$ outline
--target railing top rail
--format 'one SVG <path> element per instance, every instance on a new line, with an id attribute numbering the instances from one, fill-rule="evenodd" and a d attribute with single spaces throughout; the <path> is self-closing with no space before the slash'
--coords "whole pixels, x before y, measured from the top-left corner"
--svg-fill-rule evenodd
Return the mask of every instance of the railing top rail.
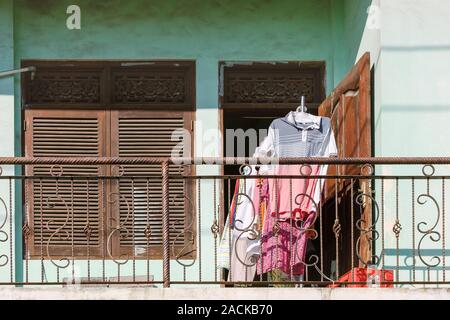
<path id="1" fill-rule="evenodd" d="M 227 157 L 182 157 L 178 158 L 162 157 L 137 157 L 135 158 L 113 157 L 19 157 L 0 157 L 0 165 L 98 165 L 130 165 L 137 164 L 141 165 L 148 164 L 160 164 L 166 162 L 173 164 L 190 164 L 199 165 L 204 164 L 209 165 L 213 164 L 220 165 L 225 164 L 229 165 L 238 164 L 358 164 L 363 165 L 367 164 L 372 165 L 394 164 L 403 165 L 417 165 L 450 164 L 450 157 L 374 157 L 352 158 L 328 158 L 320 157 L 274 158 Z"/>

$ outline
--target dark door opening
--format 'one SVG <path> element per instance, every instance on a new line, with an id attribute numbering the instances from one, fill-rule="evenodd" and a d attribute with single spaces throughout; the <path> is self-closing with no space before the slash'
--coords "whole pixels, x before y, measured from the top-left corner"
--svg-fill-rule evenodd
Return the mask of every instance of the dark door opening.
<path id="1" fill-rule="evenodd" d="M 245 141 L 245 154 L 237 154 L 237 141 L 234 141 L 234 149 L 232 153 L 227 149 L 228 139 L 233 138 L 226 134 L 226 129 L 243 130 L 255 130 L 257 134 L 257 146 L 262 141 L 270 125 L 274 119 L 286 116 L 290 111 L 295 110 L 300 103 L 301 96 L 305 96 L 309 113 L 317 115 L 319 104 L 325 99 L 325 62 L 298 62 L 250 63 L 246 62 L 240 63 L 222 62 L 220 66 L 221 92 L 221 106 L 223 110 L 223 144 L 224 156 L 242 156 L 251 157 L 255 151 L 247 137 Z M 236 182 L 233 178 L 224 182 L 224 200 L 225 216 L 228 212 Z M 240 175 L 240 165 L 226 165 L 224 169 L 224 175 Z M 310 271 L 309 280 L 320 280 L 319 276 Z M 309 248 L 320 248 L 317 244 L 310 242 Z M 313 250 L 309 253 L 319 254 Z M 259 275 L 254 279 L 259 281 Z"/>
<path id="2" fill-rule="evenodd" d="M 232 129 L 236 130 L 241 129 L 245 131 L 249 129 L 254 129 L 258 134 L 258 141 L 261 141 L 265 138 L 258 133 L 260 129 L 264 130 L 268 128 L 273 120 L 284 116 L 294 109 L 282 108 L 277 109 L 273 108 L 268 110 L 226 110 L 223 114 L 223 125 L 224 129 Z M 314 228 L 319 232 L 319 236 L 314 240 L 308 241 L 307 252 L 305 262 L 311 261 L 313 255 L 321 256 L 319 251 L 320 247 L 320 232 L 318 228 L 318 222 Z M 229 206 L 236 183 L 236 179 L 231 179 L 224 184 L 224 191 L 225 213 L 229 213 Z M 228 165 L 224 167 L 224 175 L 240 175 L 240 165 Z M 321 277 L 315 268 L 308 268 L 308 281 L 320 281 Z M 245 157 L 252 157 L 254 150 L 251 150 L 248 139 L 245 140 Z M 326 219 L 326 225 L 332 226 L 334 220 Z M 330 211 L 334 208 L 329 203 L 324 210 Z M 316 115 L 318 110 L 313 109 L 309 112 Z M 226 150 L 226 133 L 225 136 L 223 150 Z M 331 264 L 331 259 L 326 259 L 327 264 Z M 324 235 L 327 239 L 331 239 L 330 235 Z M 255 276 L 255 281 L 259 281 L 259 276 Z M 235 153 L 237 145 L 235 140 Z M 330 267 L 326 269 L 330 273 Z M 230 154 L 225 156 L 235 156 Z M 264 275 L 263 279 L 267 279 Z M 333 203 L 333 201 L 328 202 Z"/>
<path id="3" fill-rule="evenodd" d="M 261 136 L 261 133 L 268 129 L 272 121 L 277 118 L 285 116 L 290 110 L 283 108 L 282 109 L 262 110 L 254 110 L 250 109 L 246 110 L 224 110 L 223 117 L 223 127 L 225 132 L 226 129 L 235 130 L 242 129 L 244 132 L 253 129 L 257 132 L 257 139 L 258 143 L 263 140 L 265 136 Z M 231 199 L 228 199 L 230 193 L 232 195 L 236 182 L 234 179 L 230 179 L 230 188 L 226 182 L 225 186 L 225 206 L 226 209 Z M 228 165 L 224 167 L 224 175 L 240 175 L 240 165 Z M 250 144 L 248 138 L 245 141 L 245 155 L 240 155 L 238 156 L 252 157 L 255 150 L 250 150 Z M 234 157 L 237 153 L 238 144 L 235 140 L 233 154 L 226 154 L 225 156 Z M 224 131 L 223 147 L 223 151 L 227 149 L 227 135 Z"/>

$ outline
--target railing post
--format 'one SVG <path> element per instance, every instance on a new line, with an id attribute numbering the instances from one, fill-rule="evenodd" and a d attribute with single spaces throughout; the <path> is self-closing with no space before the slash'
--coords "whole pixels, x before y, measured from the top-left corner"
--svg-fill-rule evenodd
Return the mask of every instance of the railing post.
<path id="1" fill-rule="evenodd" d="M 170 287 L 170 244 L 169 233 L 170 229 L 169 210 L 169 164 L 167 160 L 162 163 L 162 212 L 163 244 L 163 287 Z"/>

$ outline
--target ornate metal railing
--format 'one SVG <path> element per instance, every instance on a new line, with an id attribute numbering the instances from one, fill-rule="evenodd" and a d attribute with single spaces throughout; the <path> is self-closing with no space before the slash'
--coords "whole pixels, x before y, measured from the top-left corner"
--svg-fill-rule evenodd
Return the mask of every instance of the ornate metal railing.
<path id="1" fill-rule="evenodd" d="M 274 159 L 225 158 L 0 158 L 0 283 L 4 285 L 82 284 L 101 285 L 127 284 L 165 286 L 191 284 L 233 286 L 393 286 L 448 286 L 446 207 L 450 158 L 299 158 L 277 159 L 276 165 L 300 166 L 297 174 L 286 175 L 260 174 L 259 168 Z M 254 186 L 261 187 L 265 181 L 284 181 L 290 192 L 286 194 L 270 194 L 277 199 L 283 197 L 296 205 L 298 199 L 310 198 L 314 210 L 310 218 L 301 215 L 295 219 L 281 219 L 278 212 L 273 216 L 241 188 L 233 198 L 236 181 L 245 184 L 252 180 L 258 181 Z M 239 240 L 245 239 L 254 245 L 270 233 L 274 237 L 283 237 L 283 223 L 296 232 L 288 232 L 285 251 L 290 255 L 285 261 L 297 261 L 296 266 L 289 265 L 287 272 L 264 272 L 264 259 L 267 247 L 256 245 L 257 250 L 243 257 Z M 292 194 L 292 186 L 307 179 L 324 184 L 320 202 L 314 200 L 310 191 Z M 251 203 L 251 219 L 247 225 L 238 219 L 229 223 L 226 219 L 234 207 L 245 200 Z M 297 239 L 307 238 L 306 255 L 298 254 Z M 311 174 L 314 165 L 328 165 L 327 175 Z M 231 271 L 222 267 L 225 256 L 231 266 Z M 79 174 L 80 167 L 96 169 L 91 172 Z M 197 174 L 201 169 L 206 164 L 210 174 Z M 262 228 L 265 221 L 273 223 L 270 228 Z"/>

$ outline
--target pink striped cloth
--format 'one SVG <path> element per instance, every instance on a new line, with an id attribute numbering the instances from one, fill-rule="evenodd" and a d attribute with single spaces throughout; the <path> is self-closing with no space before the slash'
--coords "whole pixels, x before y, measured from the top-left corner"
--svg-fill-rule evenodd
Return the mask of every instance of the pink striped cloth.
<path id="1" fill-rule="evenodd" d="M 274 269 L 279 269 L 288 274 L 292 272 L 295 275 L 303 274 L 305 258 L 307 234 L 306 229 L 310 228 L 314 220 L 317 209 L 314 204 L 313 198 L 318 179 L 314 178 L 309 178 L 310 175 L 318 175 L 321 167 L 317 165 L 304 166 L 298 165 L 280 165 L 272 169 L 269 175 L 276 175 L 305 176 L 305 179 L 291 178 L 273 178 L 267 179 L 268 187 L 268 208 L 267 213 L 264 218 L 264 226 L 261 241 L 261 254 L 260 259 L 257 264 L 257 270 L 258 274 L 265 273 Z M 274 230 L 278 230 L 277 234 Z M 276 226 L 278 220 L 278 226 Z"/>

